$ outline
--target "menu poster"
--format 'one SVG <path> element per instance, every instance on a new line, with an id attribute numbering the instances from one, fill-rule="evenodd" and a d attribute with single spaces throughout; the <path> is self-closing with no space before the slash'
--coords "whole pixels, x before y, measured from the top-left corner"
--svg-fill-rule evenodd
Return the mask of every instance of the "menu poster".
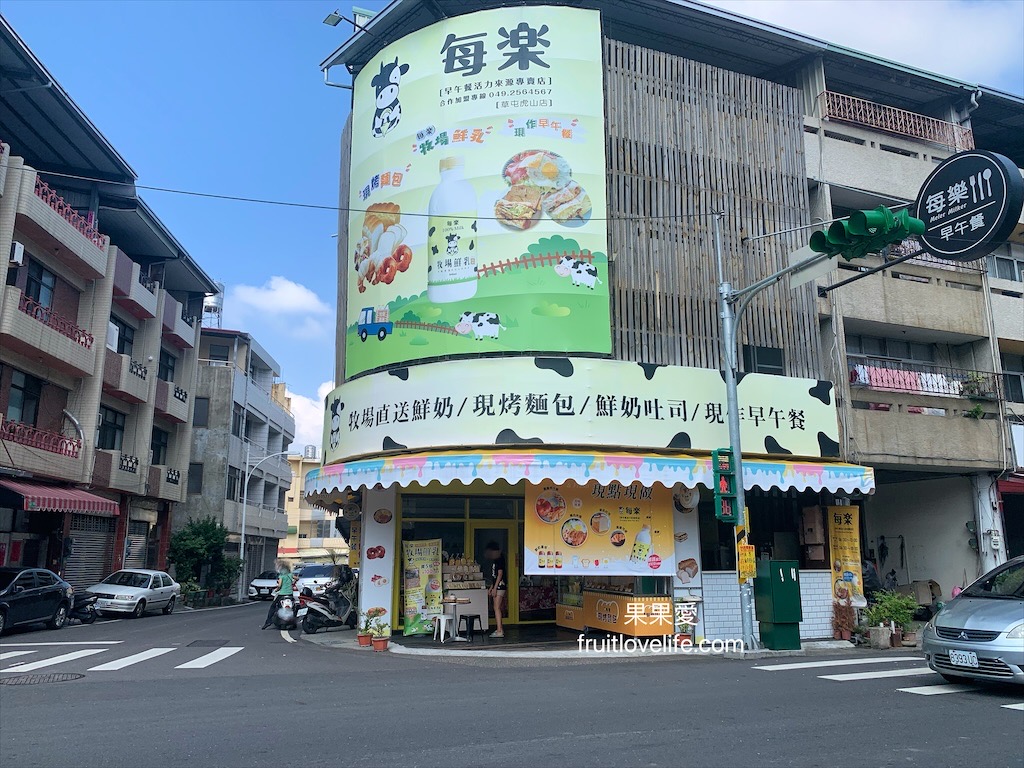
<path id="1" fill-rule="evenodd" d="M 638 482 L 627 484 L 615 482 L 603 486 L 595 481 L 581 485 L 568 481 L 562 484 L 528 485 L 526 495 L 524 572 L 529 575 L 645 575 L 672 576 L 674 571 L 673 493 L 661 486 L 645 486 Z"/>
<path id="2" fill-rule="evenodd" d="M 440 615 L 443 609 L 442 598 L 441 539 L 403 542 L 404 625 L 404 636 L 429 633 L 433 631 L 433 617 Z"/>
<path id="3" fill-rule="evenodd" d="M 863 590 L 863 580 L 861 560 L 859 514 L 859 508 L 855 506 L 831 506 L 826 508 L 828 524 L 830 553 L 833 584 L 833 602 L 851 600 L 854 607 L 863 608 L 867 605 Z"/>
<path id="4" fill-rule="evenodd" d="M 678 485 L 672 493 L 674 557 L 673 566 L 674 576 L 673 587 L 678 588 L 701 588 L 699 521 L 697 507 L 699 500 L 699 491 Z"/>

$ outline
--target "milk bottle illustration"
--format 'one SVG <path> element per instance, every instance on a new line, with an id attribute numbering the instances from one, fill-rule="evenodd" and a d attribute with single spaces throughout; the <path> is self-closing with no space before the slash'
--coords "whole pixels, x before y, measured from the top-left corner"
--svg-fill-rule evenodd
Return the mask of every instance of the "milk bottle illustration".
<path id="1" fill-rule="evenodd" d="M 440 182 L 431 195 L 428 206 L 428 264 L 427 287 L 429 301 L 437 303 L 448 303 L 473 297 L 477 290 L 477 226 L 478 204 L 476 194 L 471 183 L 464 179 L 463 160 L 462 156 L 449 156 L 439 160 Z"/>
<path id="2" fill-rule="evenodd" d="M 431 572 L 427 574 L 424 589 L 424 603 L 426 608 L 438 608 L 441 606 L 442 594 L 442 586 L 435 572 Z"/>
<path id="3" fill-rule="evenodd" d="M 650 526 L 645 524 L 635 536 L 629 563 L 633 566 L 641 566 L 646 565 L 648 556 L 650 552 L 652 544 Z"/>

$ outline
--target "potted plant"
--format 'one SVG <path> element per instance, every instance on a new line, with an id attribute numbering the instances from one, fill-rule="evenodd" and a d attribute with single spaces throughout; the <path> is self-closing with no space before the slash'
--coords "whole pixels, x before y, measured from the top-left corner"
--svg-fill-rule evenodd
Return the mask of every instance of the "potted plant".
<path id="1" fill-rule="evenodd" d="M 367 611 L 360 614 L 360 624 L 357 633 L 357 641 L 359 646 L 369 647 L 372 643 L 372 637 L 373 619 Z"/>
<path id="2" fill-rule="evenodd" d="M 378 619 L 371 625 L 372 644 L 375 652 L 385 651 L 387 649 L 391 633 L 390 623 L 382 622 Z"/>
<path id="3" fill-rule="evenodd" d="M 694 625 L 687 623 L 680 623 L 675 638 L 676 645 L 680 647 L 691 646 L 694 644 L 695 638 Z"/>
<path id="4" fill-rule="evenodd" d="M 856 617 L 854 609 L 850 600 L 846 599 L 833 602 L 832 626 L 835 639 L 849 641 L 856 625 Z"/>
<path id="5" fill-rule="evenodd" d="M 989 397 L 991 393 L 989 383 L 986 377 L 978 372 L 971 372 L 962 382 L 962 394 L 970 398 L 976 398 L 980 397 L 985 398 Z"/>
<path id="6" fill-rule="evenodd" d="M 882 633 L 875 630 L 885 629 L 890 643 L 894 645 L 902 644 L 902 632 L 904 628 L 909 626 L 918 607 L 917 601 L 913 596 L 901 594 L 893 591 L 876 592 L 875 603 L 866 610 L 866 621 L 871 628 L 872 642 L 872 647 L 888 647 L 882 637 Z M 898 628 L 899 634 L 899 639 L 892 639 Z"/>

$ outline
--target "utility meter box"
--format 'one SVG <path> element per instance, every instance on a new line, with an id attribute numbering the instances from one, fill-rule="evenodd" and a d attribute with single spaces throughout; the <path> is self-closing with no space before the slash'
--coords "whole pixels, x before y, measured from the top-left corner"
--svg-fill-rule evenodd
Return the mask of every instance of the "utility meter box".
<path id="1" fill-rule="evenodd" d="M 768 648 L 774 650 L 796 650 L 800 649 L 799 626 L 802 616 L 799 575 L 799 562 L 792 560 L 760 560 L 757 564 L 754 582 L 755 612 L 759 625 L 761 642 Z"/>

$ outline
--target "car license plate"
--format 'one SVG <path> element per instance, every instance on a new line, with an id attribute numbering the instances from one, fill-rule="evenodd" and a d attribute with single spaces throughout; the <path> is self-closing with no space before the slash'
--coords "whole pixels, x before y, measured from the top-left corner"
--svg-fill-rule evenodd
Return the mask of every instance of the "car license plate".
<path id="1" fill-rule="evenodd" d="M 949 654 L 950 663 L 955 666 L 962 667 L 978 668 L 978 661 L 976 652 L 951 650 Z"/>
<path id="2" fill-rule="evenodd" d="M 301 618 L 307 614 L 308 608 L 303 607 L 298 610 L 297 614 L 298 618 Z"/>

